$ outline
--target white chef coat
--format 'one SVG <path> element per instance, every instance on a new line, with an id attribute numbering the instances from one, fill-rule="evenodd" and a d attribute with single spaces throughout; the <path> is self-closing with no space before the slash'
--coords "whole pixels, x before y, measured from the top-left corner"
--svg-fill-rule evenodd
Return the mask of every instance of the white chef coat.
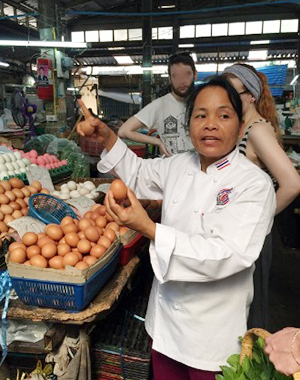
<path id="1" fill-rule="evenodd" d="M 112 171 L 125 181 L 135 193 L 138 198 L 163 199 L 161 224 L 156 224 L 155 240 L 150 243 L 150 257 L 155 276 L 149 301 L 146 319 L 146 328 L 153 341 L 153 349 L 171 358 L 194 368 L 217 372 L 230 355 L 240 351 L 238 337 L 245 333 L 248 312 L 253 296 L 253 280 L 254 262 L 258 257 L 266 236 L 270 232 L 276 207 L 275 194 L 270 178 L 259 168 L 242 155 L 236 149 L 227 156 L 208 167 L 206 173 L 202 171 L 199 156 L 196 152 L 188 152 L 165 159 L 160 158 L 143 160 L 130 151 L 119 138 L 110 152 L 104 151 L 98 164 L 98 170 L 103 173 Z"/>

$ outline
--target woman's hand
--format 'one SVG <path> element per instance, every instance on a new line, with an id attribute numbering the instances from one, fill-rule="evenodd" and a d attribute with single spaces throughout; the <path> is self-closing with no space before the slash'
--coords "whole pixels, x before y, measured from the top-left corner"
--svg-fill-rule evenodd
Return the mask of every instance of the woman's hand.
<path id="1" fill-rule="evenodd" d="M 119 225 L 123 225 L 140 233 L 153 241 L 155 238 L 155 232 L 156 226 L 154 222 L 150 219 L 147 213 L 130 188 L 127 188 L 127 197 L 130 203 L 131 204 L 125 208 L 116 202 L 114 198 L 113 194 L 110 190 L 106 195 L 104 203 L 105 203 L 106 209 L 109 214 Z"/>
<path id="2" fill-rule="evenodd" d="M 158 144 L 159 150 L 161 155 L 166 155 L 164 156 L 168 157 L 172 156 L 172 154 L 168 152 L 168 151 L 165 145 L 162 140 L 159 139 L 159 146 Z"/>
<path id="3" fill-rule="evenodd" d="M 81 99 L 79 98 L 78 103 L 83 113 L 85 120 L 81 122 L 79 122 L 76 128 L 77 133 L 82 137 L 89 136 L 93 138 L 98 140 L 99 142 L 103 143 L 104 147 L 109 151 L 117 140 L 116 134 L 104 123 L 100 119 L 93 117 Z M 84 131 L 91 131 L 93 132 L 85 135 Z"/>
<path id="4" fill-rule="evenodd" d="M 291 328 L 289 327 L 281 330 L 267 338 L 266 341 L 265 353 L 269 355 L 270 360 L 275 366 L 276 370 L 288 376 L 300 371 L 300 365 L 296 362 L 295 358 L 300 362 L 300 338 L 299 334 L 294 342 L 293 341 L 295 335 L 300 329 L 296 328 Z M 292 341 L 294 346 L 292 348 Z M 291 353 L 293 348 L 293 354 Z M 293 356 L 294 353 L 295 359 Z"/>

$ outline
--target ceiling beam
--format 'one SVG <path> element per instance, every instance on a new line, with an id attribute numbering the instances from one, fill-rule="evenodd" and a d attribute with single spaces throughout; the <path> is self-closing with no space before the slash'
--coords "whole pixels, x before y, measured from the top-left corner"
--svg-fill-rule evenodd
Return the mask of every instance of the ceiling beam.
<path id="1" fill-rule="evenodd" d="M 37 12 L 37 10 L 29 6 L 21 4 L 12 0 L 5 0 L 5 3 L 15 8 L 20 10 L 25 13 L 30 13 Z"/>
<path id="2" fill-rule="evenodd" d="M 77 6 L 81 5 L 85 5 L 92 2 L 94 0 L 74 0 L 70 3 L 69 7 L 68 5 L 64 6 L 64 8 L 65 10 L 69 10 Z"/>

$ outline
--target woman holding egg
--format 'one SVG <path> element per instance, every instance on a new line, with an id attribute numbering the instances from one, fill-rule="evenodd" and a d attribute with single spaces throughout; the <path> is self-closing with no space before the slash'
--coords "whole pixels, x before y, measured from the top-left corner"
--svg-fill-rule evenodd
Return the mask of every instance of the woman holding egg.
<path id="1" fill-rule="evenodd" d="M 128 185 L 127 196 L 131 204 L 126 209 L 117 203 L 111 191 L 107 194 L 105 202 L 108 211 L 118 224 L 128 226 L 152 240 L 149 251 L 154 277 L 146 318 L 146 329 L 152 339 L 152 355 L 155 380 L 215 379 L 221 365 L 226 365 L 226 358 L 233 352 L 238 352 L 240 347 L 237 337 L 244 334 L 247 328 L 247 317 L 253 294 L 253 265 L 259 254 L 266 236 L 271 228 L 275 211 L 275 194 L 269 177 L 256 166 L 239 153 L 236 143 L 242 122 L 242 105 L 239 95 L 229 82 L 218 77 L 195 89 L 188 100 L 187 113 L 191 139 L 196 151 L 173 156 L 165 159 L 160 158 L 144 160 L 138 157 L 101 121 L 91 116 L 81 100 L 79 102 L 86 119 L 76 127 L 82 137 L 86 126 L 92 127 L 94 136 L 105 145 L 97 170 L 105 173 L 111 171 L 122 179 Z M 163 199 L 162 223 L 155 223 L 150 219 L 137 198 L 152 199 Z"/>

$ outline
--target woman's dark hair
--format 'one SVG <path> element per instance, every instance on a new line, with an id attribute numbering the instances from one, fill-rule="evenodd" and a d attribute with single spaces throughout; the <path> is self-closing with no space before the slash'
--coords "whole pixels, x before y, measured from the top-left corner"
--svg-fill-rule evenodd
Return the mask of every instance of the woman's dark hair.
<path id="1" fill-rule="evenodd" d="M 242 102 L 238 93 L 231 83 L 227 80 L 219 76 L 215 76 L 205 83 L 197 86 L 194 89 L 188 97 L 186 101 L 187 106 L 185 119 L 186 121 L 185 126 L 186 124 L 186 129 L 189 129 L 190 120 L 194 107 L 195 101 L 199 93 L 206 88 L 211 87 L 220 87 L 224 89 L 227 93 L 229 99 L 238 117 L 239 123 L 241 125 L 243 121 L 243 115 Z"/>

